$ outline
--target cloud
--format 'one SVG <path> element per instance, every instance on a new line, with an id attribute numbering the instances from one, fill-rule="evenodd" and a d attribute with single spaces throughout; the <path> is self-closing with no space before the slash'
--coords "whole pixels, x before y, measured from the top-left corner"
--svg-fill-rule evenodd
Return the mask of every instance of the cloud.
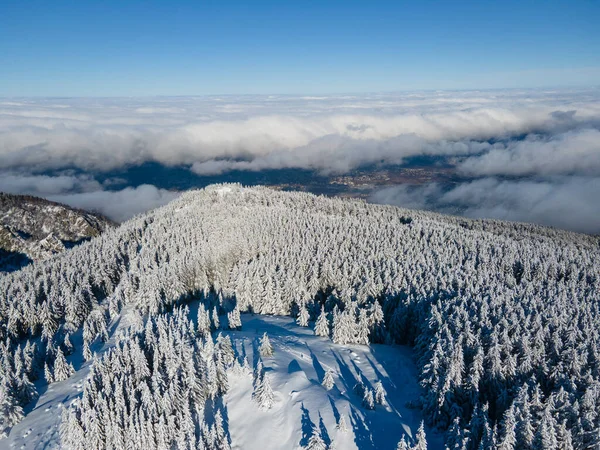
<path id="1" fill-rule="evenodd" d="M 600 233 L 600 179 L 592 177 L 560 177 L 542 181 L 522 180 L 500 180 L 496 178 L 484 178 L 459 184 L 449 190 L 436 183 L 423 186 L 396 186 L 383 189 L 373 194 L 370 200 L 376 203 L 382 203 L 417 209 L 429 209 L 445 213 L 458 214 L 473 218 L 488 218 L 537 223 L 575 231 L 596 234 Z"/>
<path id="2" fill-rule="evenodd" d="M 414 156 L 441 156 L 454 165 L 461 182 L 450 189 L 435 184 L 418 187 L 398 187 L 376 193 L 372 200 L 474 216 L 533 221 L 583 231 L 598 232 L 598 181 L 600 177 L 600 89 L 581 89 L 577 90 L 513 90 L 409 93 L 307 97 L 293 96 L 249 96 L 95 99 L 20 99 L 0 102 L 0 190 L 51 197 L 84 208 L 95 208 L 118 220 L 161 204 L 177 195 L 151 186 L 109 191 L 126 183 L 111 171 L 154 161 L 169 166 L 183 166 L 200 175 L 219 175 L 233 170 L 248 171 L 297 168 L 314 170 L 324 174 L 341 174 L 366 165 L 399 164 Z M 95 178 L 106 180 L 100 185 Z"/>
<path id="3" fill-rule="evenodd" d="M 179 193 L 157 188 L 152 185 L 141 185 L 134 188 L 130 187 L 117 191 L 100 191 L 58 195 L 47 197 L 51 200 L 66 204 L 70 206 L 100 213 L 117 222 L 121 222 L 139 214 L 163 205 L 171 201 L 177 197 Z"/>
<path id="4" fill-rule="evenodd" d="M 600 175 L 600 131 L 595 129 L 583 129 L 563 133 L 553 136 L 546 136 L 532 135 L 524 140 L 496 146 L 484 154 L 468 158 L 459 165 L 459 170 L 464 174 L 474 176 L 505 175 L 510 176 L 519 176 L 534 175 L 541 176 L 565 174 Z"/>
<path id="5" fill-rule="evenodd" d="M 216 174 L 231 170 L 254 170 L 285 168 L 308 168 L 330 173 L 351 170 L 362 164 L 401 162 L 408 156 L 423 154 L 450 154 L 458 148 L 457 155 L 471 154 L 479 144 L 479 152 L 485 152 L 492 142 L 516 142 L 526 135 L 537 135 L 540 142 L 555 134 L 600 129 L 600 93 L 596 90 L 559 91 L 510 91 L 441 92 L 324 97 L 264 96 L 131 99 L 63 99 L 59 105 L 49 99 L 13 101 L 0 103 L 0 169 L 42 171 L 50 169 L 78 168 L 87 171 L 104 171 L 154 160 L 162 164 L 190 166 L 198 174 Z M 465 170 L 481 170 L 474 162 L 474 167 L 465 166 Z M 490 158 L 502 158 L 494 153 Z"/>
<path id="6" fill-rule="evenodd" d="M 136 215 L 165 204 L 177 197 L 179 193 L 163 189 L 159 189 L 152 185 L 141 185 L 137 187 L 129 187 L 116 191 L 103 189 L 117 184 L 121 184 L 126 180 L 114 179 L 108 179 L 102 185 L 90 175 L 59 175 L 55 176 L 22 174 L 6 172 L 0 172 L 0 192 L 31 195 L 42 197 L 78 208 L 90 211 L 98 212 L 117 222 L 123 221 Z"/>
<path id="7" fill-rule="evenodd" d="M 94 191 L 102 188 L 101 185 L 94 178 L 89 175 L 61 175 L 57 176 L 35 175 L 0 172 L 0 191 L 16 194 L 25 194 L 43 196 L 62 194 L 75 191 L 84 192 Z"/>

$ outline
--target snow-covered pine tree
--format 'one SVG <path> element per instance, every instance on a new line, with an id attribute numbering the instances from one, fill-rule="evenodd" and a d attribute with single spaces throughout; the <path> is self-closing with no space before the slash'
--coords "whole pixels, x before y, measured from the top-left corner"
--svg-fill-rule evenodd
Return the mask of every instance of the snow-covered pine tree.
<path id="1" fill-rule="evenodd" d="M 220 408 L 218 409 L 214 417 L 214 426 L 216 437 L 216 448 L 220 450 L 227 450 L 231 449 L 229 440 L 227 435 L 223 426 L 223 419 Z"/>
<path id="2" fill-rule="evenodd" d="M 68 363 L 61 349 L 59 347 L 56 352 L 54 363 L 54 367 L 53 378 L 54 382 L 58 382 L 63 381 L 69 378 L 75 372 L 72 364 Z"/>
<path id="3" fill-rule="evenodd" d="M 304 302 L 302 302 L 301 304 L 300 302 L 298 316 L 296 321 L 299 326 L 304 327 L 308 327 L 309 323 L 309 319 L 310 317 L 308 311 Z"/>
<path id="4" fill-rule="evenodd" d="M 498 446 L 498 450 L 513 450 L 517 442 L 515 433 L 516 423 L 514 402 L 509 409 L 505 412 L 502 424 L 502 431 L 500 436 L 500 440 Z"/>
<path id="5" fill-rule="evenodd" d="M 424 428 L 424 422 L 422 421 L 417 431 L 417 433 L 415 439 L 415 444 L 412 448 L 414 449 L 412 450 L 427 450 L 427 445 L 426 434 Z"/>
<path id="6" fill-rule="evenodd" d="M 269 338 L 267 332 L 264 332 L 264 333 L 260 340 L 259 345 L 259 351 L 261 356 L 264 357 L 269 357 L 273 356 L 273 348 L 272 346 Z"/>
<path id="7" fill-rule="evenodd" d="M 220 329 L 220 324 L 217 307 L 216 305 L 215 307 L 213 307 L 211 315 L 212 321 L 212 326 L 214 330 L 216 330 Z"/>
<path id="8" fill-rule="evenodd" d="M 47 383 L 50 384 L 54 382 L 54 378 L 51 370 L 47 362 L 45 362 L 44 369 L 44 377 Z"/>
<path id="9" fill-rule="evenodd" d="M 337 428 L 340 432 L 345 433 L 348 431 L 348 427 L 346 422 L 345 415 L 343 414 L 341 414 L 337 424 Z"/>
<path id="10" fill-rule="evenodd" d="M 274 402 L 274 394 L 267 374 L 263 373 L 261 377 L 260 376 L 258 380 L 253 393 L 253 398 L 256 402 L 261 410 L 268 410 L 273 406 Z"/>
<path id="11" fill-rule="evenodd" d="M 312 432 L 307 444 L 306 449 L 309 450 L 327 450 L 327 447 L 317 427 L 313 427 Z"/>
<path id="12" fill-rule="evenodd" d="M 369 410 L 371 410 L 375 409 L 375 405 L 373 393 L 372 389 L 366 388 L 364 391 L 363 399 L 362 403 L 365 408 Z"/>
<path id="13" fill-rule="evenodd" d="M 63 344 L 64 350 L 65 348 L 65 353 L 66 355 L 70 355 L 73 353 L 74 349 L 70 339 L 70 334 L 66 333 L 64 337 Z"/>
<path id="14" fill-rule="evenodd" d="M 377 381 L 374 388 L 375 392 L 375 402 L 378 404 L 383 405 L 385 402 L 385 390 L 381 381 Z"/>
<path id="15" fill-rule="evenodd" d="M 85 433 L 76 417 L 75 412 L 72 408 L 63 408 L 62 413 L 62 418 L 59 430 L 61 438 L 61 447 L 67 450 L 80 450 L 82 445 L 85 441 Z"/>
<path id="16" fill-rule="evenodd" d="M 11 390 L 5 378 L 0 385 L 0 437 L 4 437 L 10 428 L 19 422 L 20 422 L 23 416 L 23 410 L 17 399 Z"/>
<path id="17" fill-rule="evenodd" d="M 335 386 L 335 382 L 333 376 L 334 375 L 332 370 L 328 369 L 325 373 L 322 383 L 322 385 L 326 390 L 330 390 Z"/>
<path id="18" fill-rule="evenodd" d="M 259 357 L 256 363 L 256 365 L 253 372 L 253 385 L 255 388 L 262 378 L 264 374 L 264 365 L 261 358 Z"/>
<path id="19" fill-rule="evenodd" d="M 90 348 L 88 341 L 84 340 L 83 345 L 83 357 L 85 361 L 89 361 L 92 359 L 93 355 Z"/>
<path id="20" fill-rule="evenodd" d="M 240 312 L 238 305 L 236 303 L 236 305 L 232 311 L 227 314 L 228 322 L 228 328 L 232 330 L 240 330 L 242 327 Z"/>
<path id="21" fill-rule="evenodd" d="M 330 329 L 329 322 L 324 306 L 322 306 L 321 311 L 319 315 L 315 324 L 315 328 L 314 329 L 315 335 L 325 337 L 329 337 L 330 333 Z"/>
<path id="22" fill-rule="evenodd" d="M 410 450 L 410 447 L 408 442 L 407 441 L 405 436 L 403 436 L 400 440 L 397 445 L 396 450 Z"/>
<path id="23" fill-rule="evenodd" d="M 197 333 L 202 336 L 209 336 L 211 329 L 211 321 L 209 311 L 205 308 L 204 304 L 200 303 L 197 313 Z"/>

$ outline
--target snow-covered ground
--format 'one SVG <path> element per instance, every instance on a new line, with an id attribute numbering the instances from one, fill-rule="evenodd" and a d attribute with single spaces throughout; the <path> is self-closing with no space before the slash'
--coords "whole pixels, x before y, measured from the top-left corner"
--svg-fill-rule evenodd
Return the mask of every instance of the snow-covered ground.
<path id="1" fill-rule="evenodd" d="M 242 450 L 300 449 L 307 443 L 314 426 L 318 428 L 327 444 L 334 440 L 336 449 L 394 449 L 402 435 L 414 436 L 421 421 L 420 410 L 407 407 L 407 403 L 418 399 L 420 390 L 417 380 L 417 372 L 409 347 L 378 345 L 335 345 L 328 339 L 315 336 L 311 328 L 301 328 L 289 317 L 265 316 L 244 314 L 242 331 L 227 331 L 238 354 L 245 354 L 250 364 L 254 365 L 258 352 L 258 339 L 267 331 L 274 349 L 274 356 L 262 358 L 275 395 L 275 404 L 269 411 L 261 411 L 252 399 L 252 374 L 229 374 L 230 389 L 225 398 L 225 427 L 230 436 L 233 448 Z M 0 441 L 0 449 L 42 449 L 59 448 L 58 431 L 62 409 L 80 395 L 83 381 L 89 370 L 89 364 L 73 360 L 78 371 L 66 381 L 52 384 L 43 392 L 35 404 L 29 407 L 25 419 L 11 430 L 9 437 Z M 377 381 L 381 381 L 386 391 L 386 402 L 369 412 L 362 405 L 362 399 L 352 391 L 358 379 L 372 389 Z M 443 448 L 441 436 L 426 428 L 429 448 L 434 450 Z M 335 387 L 328 391 L 320 384 L 327 369 L 334 371 Z M 336 427 L 343 414 L 348 428 L 344 433 Z M 124 328 L 128 321 L 126 316 L 113 330 Z M 111 339 L 104 348 L 113 344 Z"/>
<path id="2" fill-rule="evenodd" d="M 67 407 L 83 393 L 83 383 L 89 372 L 91 361 L 85 363 L 81 354 L 82 342 L 81 330 L 72 336 L 72 342 L 78 351 L 67 357 L 67 361 L 73 364 L 77 372 L 65 381 L 48 384 L 42 379 L 36 382 L 36 387 L 40 395 L 38 400 L 24 408 L 25 418 L 12 428 L 7 438 L 0 440 L 0 450 L 7 449 L 51 449 L 60 448 L 59 429 L 63 407 Z M 119 320 L 110 325 L 110 338 L 105 345 L 98 341 L 89 348 L 98 355 L 115 344 L 115 338 L 120 331 L 125 329 L 140 318 L 133 308 L 127 306 L 122 312 Z"/>
<path id="3" fill-rule="evenodd" d="M 406 402 L 418 400 L 420 387 L 417 382 L 417 372 L 408 347 L 377 345 L 335 345 L 328 339 L 315 336 L 311 328 L 298 327 L 290 317 L 243 315 L 243 330 L 229 333 L 238 352 L 246 352 L 249 362 L 253 361 L 258 339 L 266 330 L 274 349 L 274 357 L 262 358 L 276 396 L 275 406 L 267 411 L 260 411 L 252 400 L 252 376 L 230 376 L 230 390 L 225 399 L 233 448 L 246 450 L 297 449 L 306 444 L 314 426 L 320 428 L 325 441 L 335 441 L 336 449 L 394 449 L 403 432 L 414 437 L 421 420 L 420 410 L 406 408 Z M 371 388 L 380 380 L 387 392 L 386 405 L 377 405 L 375 410 L 369 411 L 362 408 L 362 400 L 352 390 L 358 379 Z M 320 384 L 327 369 L 335 371 L 335 387 L 328 391 Z M 427 429 L 429 449 L 443 448 L 441 437 Z M 345 417 L 349 430 L 344 433 L 335 428 L 341 414 Z"/>

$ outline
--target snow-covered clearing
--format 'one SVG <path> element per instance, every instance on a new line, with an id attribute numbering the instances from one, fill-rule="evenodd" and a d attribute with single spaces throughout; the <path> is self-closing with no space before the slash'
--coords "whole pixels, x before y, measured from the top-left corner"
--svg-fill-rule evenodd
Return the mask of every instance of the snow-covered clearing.
<path id="1" fill-rule="evenodd" d="M 253 367 L 258 358 L 258 339 L 267 331 L 274 350 L 274 356 L 262 358 L 275 395 L 275 404 L 269 411 L 261 411 L 252 399 L 252 374 L 229 373 L 230 390 L 224 398 L 226 430 L 231 436 L 232 448 L 242 450 L 299 449 L 306 445 L 315 426 L 327 444 L 334 441 L 336 449 L 394 449 L 402 435 L 414 436 L 421 420 L 419 409 L 407 407 L 407 403 L 418 399 L 420 390 L 410 348 L 401 346 L 371 345 L 335 345 L 328 339 L 315 336 L 311 328 L 300 327 L 289 317 L 242 314 L 242 331 L 223 331 L 231 336 L 237 355 L 245 355 Z M 40 388 L 40 398 L 26 409 L 26 418 L 12 429 L 8 437 L 0 441 L 0 449 L 50 449 L 59 447 L 58 431 L 62 410 L 81 394 L 83 382 L 89 371 L 89 363 L 82 363 L 79 352 L 67 358 L 79 370 L 68 380 Z M 386 402 L 369 412 L 362 405 L 362 398 L 352 391 L 359 380 L 372 389 L 377 381 L 381 381 L 386 391 Z M 98 353 L 113 345 L 115 333 L 137 319 L 130 313 L 123 316 L 121 322 L 113 324 L 111 338 L 105 346 L 94 348 Z M 443 448 L 441 436 L 427 428 L 429 449 Z M 325 373 L 329 368 L 334 372 L 335 387 L 328 391 L 321 385 Z M 337 428 L 341 415 L 346 419 L 347 431 L 343 432 Z M 80 343 L 75 341 L 80 336 L 73 336 L 76 349 Z"/>
<path id="2" fill-rule="evenodd" d="M 405 403 L 418 400 L 420 387 L 417 382 L 417 374 L 409 347 L 377 345 L 335 345 L 328 339 L 315 336 L 311 328 L 298 327 L 290 317 L 242 315 L 243 331 L 229 332 L 237 352 L 246 352 L 249 362 L 253 362 L 258 339 L 266 330 L 274 349 L 274 356 L 262 359 L 276 396 L 275 406 L 267 411 L 260 411 L 252 399 L 252 376 L 230 376 L 230 390 L 225 398 L 233 448 L 246 450 L 297 449 L 306 444 L 314 426 L 319 427 L 326 444 L 333 439 L 337 449 L 394 449 L 403 432 L 414 437 L 421 420 L 420 410 L 407 408 Z M 362 407 L 362 399 L 352 391 L 358 379 L 372 389 L 377 381 L 381 381 L 387 393 L 385 405 L 377 405 L 375 410 L 369 411 Z M 328 391 L 320 384 L 327 369 L 335 371 L 335 387 Z M 429 449 L 443 448 L 441 437 L 427 429 Z M 345 416 L 348 430 L 345 434 L 335 427 L 341 415 Z"/>

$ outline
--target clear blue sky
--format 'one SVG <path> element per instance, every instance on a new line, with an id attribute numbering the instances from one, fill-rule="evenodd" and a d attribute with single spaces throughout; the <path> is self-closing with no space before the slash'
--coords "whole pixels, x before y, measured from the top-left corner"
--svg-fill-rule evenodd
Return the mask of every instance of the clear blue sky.
<path id="1" fill-rule="evenodd" d="M 600 85 L 600 4 L 599 0 L 543 1 L 482 0 L 472 1 L 301 1 L 125 1 L 0 0 L 0 96 L 86 96 L 302 93 L 396 91 L 420 89 L 450 89 Z"/>

